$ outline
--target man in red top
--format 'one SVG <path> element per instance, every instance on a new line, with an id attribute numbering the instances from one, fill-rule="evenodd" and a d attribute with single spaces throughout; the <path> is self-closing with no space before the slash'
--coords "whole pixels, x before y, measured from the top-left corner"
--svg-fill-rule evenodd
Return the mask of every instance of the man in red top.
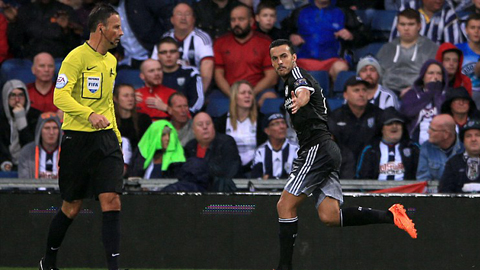
<path id="1" fill-rule="evenodd" d="M 170 95 L 177 91 L 162 85 L 163 75 L 162 67 L 159 61 L 151 59 L 147 59 L 140 65 L 140 78 L 145 82 L 145 86 L 136 90 L 136 93 L 137 111 L 143 113 L 148 114 L 151 118 L 153 122 L 160 119 L 168 119 L 171 117 L 167 112 L 168 105 L 167 105 Z"/>
<path id="2" fill-rule="evenodd" d="M 53 57 L 49 53 L 45 52 L 41 52 L 36 55 L 33 60 L 32 72 L 36 78 L 35 82 L 30 83 L 26 85 L 29 95 L 31 102 L 31 107 L 39 110 L 42 112 L 53 112 L 57 113 L 58 109 L 53 103 L 53 97 L 55 84 L 53 82 L 53 78 L 55 70 L 55 65 Z"/>
<path id="3" fill-rule="evenodd" d="M 230 86 L 235 82 L 242 79 L 250 82 L 254 87 L 254 91 L 260 106 L 265 98 L 277 98 L 272 88 L 278 82 L 278 77 L 271 64 L 269 53 L 269 46 L 272 40 L 267 36 L 251 29 L 255 22 L 251 9 L 244 5 L 239 5 L 232 10 L 230 14 L 230 24 L 232 31 L 220 37 L 215 41 L 214 46 L 215 69 L 214 76 L 217 86 L 226 96 L 230 96 Z"/>

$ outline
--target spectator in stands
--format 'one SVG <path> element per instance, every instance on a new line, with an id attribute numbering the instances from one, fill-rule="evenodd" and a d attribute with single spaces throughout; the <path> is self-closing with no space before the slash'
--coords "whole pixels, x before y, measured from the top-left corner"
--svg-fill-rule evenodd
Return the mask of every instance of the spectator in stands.
<path id="1" fill-rule="evenodd" d="M 407 9 L 413 9 L 419 11 L 421 18 L 421 26 L 420 35 L 421 35 L 440 45 L 445 42 L 456 43 L 463 42 L 463 35 L 460 28 L 459 19 L 450 1 L 440 0 L 422 0 L 418 1 L 403 1 L 400 10 L 402 12 Z M 400 34 L 398 28 L 394 27 L 399 21 L 399 14 L 394 21 L 390 37 L 390 42 Z"/>
<path id="2" fill-rule="evenodd" d="M 452 117 L 447 114 L 441 114 L 434 117 L 429 127 L 429 137 L 427 141 L 421 145 L 420 154 L 416 178 L 423 181 L 428 180 L 440 180 L 443 173 L 446 161 L 455 155 L 464 152 L 464 148 L 461 142 L 457 137 L 457 134 L 455 130 L 455 123 Z"/>
<path id="3" fill-rule="evenodd" d="M 212 80 L 214 68 L 213 47 L 213 43 L 209 35 L 199 28 L 195 27 L 195 13 L 190 5 L 182 2 L 176 5 L 170 20 L 173 26 L 174 27 L 164 34 L 163 37 L 169 36 L 173 38 L 177 41 L 179 48 L 179 58 L 182 66 L 191 66 L 195 67 L 200 71 L 200 75 L 202 79 L 203 91 L 206 92 L 210 85 Z M 152 59 L 158 59 L 158 44 L 154 48 L 152 55 Z"/>
<path id="4" fill-rule="evenodd" d="M 207 113 L 201 112 L 193 118 L 193 131 L 195 135 L 195 139 L 191 140 L 185 147 L 185 154 L 188 164 L 188 158 L 193 157 L 204 159 L 208 168 L 211 186 L 210 191 L 234 191 L 236 187 L 231 179 L 236 175 L 238 170 L 241 166 L 241 162 L 237 147 L 234 139 L 227 135 L 216 133 L 214 127 L 211 117 Z"/>
<path id="5" fill-rule="evenodd" d="M 363 80 L 367 81 L 370 84 L 367 88 L 367 97 L 370 102 L 371 103 L 382 109 L 385 109 L 389 107 L 393 107 L 398 110 L 400 109 L 400 104 L 399 104 L 397 95 L 392 91 L 386 88 L 379 83 L 381 79 L 382 73 L 382 69 L 380 65 L 376 59 L 372 56 L 366 56 L 358 62 L 356 71 L 358 76 Z"/>
<path id="6" fill-rule="evenodd" d="M 298 146 L 295 142 L 291 141 L 286 138 L 287 132 L 287 126 L 285 116 L 279 113 L 274 113 L 266 116 L 263 125 L 264 131 L 268 136 L 268 140 L 259 146 L 255 151 L 255 155 L 252 166 L 251 178 L 272 179 L 286 179 L 290 173 L 293 161 L 297 156 Z"/>
<path id="7" fill-rule="evenodd" d="M 384 45 L 377 54 L 377 58 L 384 71 L 382 79 L 382 83 L 385 87 L 394 91 L 399 95 L 404 91 L 408 90 L 412 86 L 412 82 L 416 79 L 422 66 L 426 60 L 434 58 L 439 45 L 437 45 L 426 37 L 418 35 L 421 28 L 420 17 L 420 13 L 412 9 L 406 9 L 398 14 L 398 22 L 396 26 L 399 33 L 399 37 Z"/>
<path id="8" fill-rule="evenodd" d="M 34 139 L 36 125 L 41 112 L 35 109 L 30 107 L 30 101 L 27 89 L 24 83 L 19 80 L 14 79 L 6 82 L 3 87 L 2 95 L 3 109 L 0 113 L 0 139 L 5 147 L 8 152 L 2 153 L 2 156 L 6 157 L 6 160 L 11 161 L 13 170 L 16 170 L 21 148 Z"/>
<path id="9" fill-rule="evenodd" d="M 421 144 L 428 140 L 429 132 L 429 125 L 435 115 L 439 114 L 441 110 L 441 106 L 445 100 L 446 95 L 446 91 L 448 88 L 448 76 L 446 71 L 440 62 L 432 59 L 425 62 L 420 71 L 419 76 L 414 82 L 413 87 L 404 94 L 400 111 L 407 117 L 409 122 L 408 129 L 409 134 L 412 140 Z"/>
<path id="10" fill-rule="evenodd" d="M 369 83 L 356 76 L 352 76 L 345 83 L 343 96 L 347 102 L 330 114 L 328 120 L 328 125 L 334 139 L 341 148 L 342 156 L 347 158 L 342 160 L 342 164 L 340 174 L 340 178 L 345 179 L 353 179 L 355 174 L 355 166 L 358 159 L 365 144 L 370 141 L 377 132 L 379 126 L 382 123 L 380 119 L 383 111 L 373 104 L 368 102 L 367 93 L 367 89 Z"/>
<path id="11" fill-rule="evenodd" d="M 208 33 L 213 40 L 214 40 L 231 30 L 230 25 L 230 13 L 233 8 L 241 4 L 238 0 L 202 0 L 198 1 L 193 1 L 193 7 L 195 14 L 197 27 Z"/>
<path id="12" fill-rule="evenodd" d="M 312 0 L 309 5 L 304 6 L 297 9 L 291 13 L 290 17 L 282 22 L 282 29 L 286 30 L 293 45 L 298 47 L 297 56 L 298 54 L 297 65 L 307 70 L 322 70 L 327 71 L 334 82 L 338 73 L 349 69 L 347 62 L 342 59 L 339 53 L 341 48 L 341 41 L 351 41 L 358 40 L 360 36 L 354 36 L 352 32 L 345 27 L 345 16 L 341 9 L 337 8 L 330 0 Z"/>
<path id="13" fill-rule="evenodd" d="M 182 146 L 185 146 L 190 140 L 194 139 L 193 129 L 191 116 L 188 107 L 187 99 L 185 95 L 180 92 L 176 92 L 171 95 L 168 101 L 168 106 L 167 111 L 171 118 L 170 122 L 174 126 L 177 131 L 178 136 Z"/>
<path id="14" fill-rule="evenodd" d="M 123 138 L 127 138 L 130 144 L 132 152 L 136 149 L 139 141 L 152 122 L 151 118 L 147 114 L 141 113 L 136 111 L 135 96 L 135 91 L 132 85 L 125 84 L 116 84 L 114 88 L 113 97 L 115 111 L 115 115 L 117 126 Z"/>
<path id="15" fill-rule="evenodd" d="M 185 157 L 183 148 L 180 143 L 176 130 L 167 120 L 160 120 L 151 124 L 139 142 L 138 147 L 134 154 L 129 177 L 141 177 L 145 179 L 168 178 L 177 178 L 177 173 L 181 166 L 185 161 Z"/>
<path id="16" fill-rule="evenodd" d="M 461 129 L 468 121 L 475 119 L 480 119 L 480 113 L 477 109 L 475 104 L 468 92 L 464 87 L 457 87 L 459 88 L 448 89 L 446 94 L 446 98 L 444 102 L 441 107 L 441 114 L 448 114 L 452 116 L 456 124 L 456 128 L 457 134 Z"/>
<path id="17" fill-rule="evenodd" d="M 32 68 L 32 72 L 36 78 L 35 81 L 30 83 L 26 85 L 30 97 L 31 107 L 36 109 L 42 112 L 57 112 L 58 108 L 53 104 L 53 98 L 54 90 L 55 86 L 53 80 L 55 69 L 55 63 L 53 57 L 49 53 L 45 52 L 41 52 L 34 57 Z"/>
<path id="18" fill-rule="evenodd" d="M 471 192 L 478 193 L 480 189 L 480 122 L 478 119 L 473 121 L 469 121 L 462 129 L 460 133 L 460 139 L 463 143 L 465 148 L 465 152 L 456 154 L 447 161 L 444 172 L 439 183 L 439 193 L 466 193 Z"/>
<path id="19" fill-rule="evenodd" d="M 454 45 L 450 43 L 446 42 L 446 43 L 441 44 L 436 54 L 435 59 L 443 65 L 447 72 L 448 76 L 449 86 L 450 88 L 463 87 L 467 90 L 470 95 L 472 95 L 472 83 L 469 77 L 463 74 L 462 75 L 463 56 L 463 52 Z"/>
<path id="20" fill-rule="evenodd" d="M 278 77 L 271 64 L 269 53 L 269 46 L 271 41 L 269 37 L 251 29 L 254 24 L 254 19 L 251 9 L 243 5 L 240 5 L 232 9 L 230 23 L 232 31 L 217 39 L 214 44 L 215 64 L 215 81 L 218 87 L 225 96 L 229 97 L 232 84 L 237 81 L 242 80 L 247 80 L 253 87 L 255 97 L 256 96 L 259 106 L 263 104 L 264 99 L 278 97 L 272 88 L 278 82 Z"/>
<path id="21" fill-rule="evenodd" d="M 406 127 L 404 117 L 395 110 L 393 107 L 385 109 L 380 126 L 381 130 L 370 143 L 364 148 L 357 164 L 356 179 L 376 179 L 384 181 L 387 180 L 415 180 L 419 156 L 420 149 L 419 145 L 410 140 Z"/>
<path id="22" fill-rule="evenodd" d="M 168 87 L 184 94 L 188 99 L 190 110 L 194 113 L 199 111 L 203 107 L 204 101 L 204 94 L 202 80 L 198 71 L 195 67 L 187 66 L 179 64 L 179 59 L 180 57 L 178 44 L 174 38 L 168 36 L 161 39 L 158 45 L 158 58 L 161 64 L 163 71 L 163 78 L 162 82 L 164 86 Z"/>
<path id="23" fill-rule="evenodd" d="M 58 161 L 62 134 L 60 130 L 61 125 L 60 120 L 56 114 L 52 112 L 46 112 L 41 114 L 36 125 L 35 136 L 35 140 L 29 143 L 22 148 L 19 158 L 18 172 L 19 178 L 35 179 L 44 178 L 54 179 L 58 178 Z"/>
<path id="24" fill-rule="evenodd" d="M 169 118 L 167 111 L 167 106 L 168 98 L 176 91 L 163 85 L 162 86 L 163 74 L 161 63 L 159 61 L 151 59 L 147 59 L 140 65 L 140 78 L 145 82 L 145 86 L 136 90 L 135 96 L 137 104 L 137 112 L 144 113 L 150 116 L 152 121 Z"/>
<path id="25" fill-rule="evenodd" d="M 479 32 L 480 28 L 480 14 L 474 13 L 468 17 L 465 29 L 468 39 L 466 43 L 456 44 L 457 48 L 463 52 L 464 59 L 462 66 L 462 73 L 469 77 L 471 81 L 472 85 L 472 97 L 476 104 L 478 109 L 480 106 L 480 77 L 475 72 L 475 67 L 480 57 L 480 36 Z"/>
<path id="26" fill-rule="evenodd" d="M 261 1 L 257 7 L 255 18 L 257 27 L 256 30 L 263 34 L 267 35 L 273 40 L 280 39 L 284 39 L 288 38 L 287 33 L 283 30 L 274 26 L 277 20 L 276 8 L 273 2 Z"/>
<path id="27" fill-rule="evenodd" d="M 116 6 L 119 13 L 124 34 L 121 38 L 121 48 L 123 48 L 123 59 L 119 61 L 119 65 L 124 65 L 134 69 L 138 69 L 143 61 L 147 59 L 152 52 L 155 45 L 165 32 L 172 27 L 168 19 L 172 13 L 174 5 L 172 1 L 145 1 L 123 0 L 109 0 L 110 3 Z"/>
<path id="28" fill-rule="evenodd" d="M 9 24 L 8 37 L 11 47 L 13 53 L 16 58 L 32 58 L 40 52 L 48 52 L 55 58 L 62 58 L 66 56 L 68 52 L 80 44 L 80 37 L 83 31 L 72 8 L 55 0 L 42 0 L 22 5 L 18 10 L 17 17 Z"/>
<path id="29" fill-rule="evenodd" d="M 216 120 L 215 127 L 218 133 L 227 134 L 235 139 L 239 154 L 241 158 L 242 164 L 237 176 L 243 178 L 249 176 L 253 159 L 255 155 L 255 148 L 266 140 L 266 136 L 261 128 L 263 119 L 258 112 L 252 86 L 247 80 L 242 80 L 234 83 L 231 88 L 230 103 L 229 112 L 220 117 Z"/>
<path id="30" fill-rule="evenodd" d="M 8 22 L 5 16 L 1 13 L 0 14 L 0 66 L 6 59 L 10 58 L 9 52 L 9 47 L 7 35 Z"/>

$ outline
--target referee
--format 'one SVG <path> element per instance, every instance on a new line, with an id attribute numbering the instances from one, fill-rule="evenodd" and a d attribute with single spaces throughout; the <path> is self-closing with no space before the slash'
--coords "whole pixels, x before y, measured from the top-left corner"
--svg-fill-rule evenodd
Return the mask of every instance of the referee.
<path id="1" fill-rule="evenodd" d="M 375 210 L 370 208 L 354 207 L 340 209 L 343 199 L 342 189 L 339 180 L 339 172 L 341 161 L 340 150 L 331 137 L 327 124 L 327 113 L 326 100 L 323 94 L 322 89 L 309 73 L 296 66 L 297 56 L 293 50 L 292 42 L 282 39 L 272 41 L 270 48 L 270 54 L 272 65 L 277 73 L 284 81 L 285 108 L 290 115 L 293 125 L 298 137 L 300 147 L 297 158 L 293 162 L 292 169 L 285 187 L 277 204 L 277 210 L 279 218 L 280 258 L 277 269 L 292 269 L 292 258 L 295 239 L 297 235 L 298 220 L 297 209 L 308 196 L 313 195 L 320 220 L 328 226 L 355 226 L 382 223 L 394 223 L 400 228 L 408 232 L 412 238 L 416 238 L 417 234 L 413 224 L 406 214 L 403 205 L 395 204 L 387 211 Z"/>
<path id="2" fill-rule="evenodd" d="M 59 184 L 63 205 L 51 222 L 48 235 L 45 257 L 41 259 L 39 269 L 56 269 L 56 256 L 68 228 L 81 209 L 82 199 L 94 197 L 99 200 L 103 214 L 102 237 L 107 259 L 108 269 L 118 269 L 120 234 L 119 218 L 121 207 L 119 194 L 122 190 L 123 157 L 120 148 L 121 138 L 116 123 L 112 95 L 116 71 L 116 58 L 107 51 L 117 46 L 123 34 L 119 15 L 109 4 L 99 4 L 90 12 L 88 20 L 88 26 L 90 30 L 90 38 L 82 45 L 71 51 L 64 60 L 60 69 L 54 94 L 54 104 L 64 112 L 63 134 L 59 164 Z"/>

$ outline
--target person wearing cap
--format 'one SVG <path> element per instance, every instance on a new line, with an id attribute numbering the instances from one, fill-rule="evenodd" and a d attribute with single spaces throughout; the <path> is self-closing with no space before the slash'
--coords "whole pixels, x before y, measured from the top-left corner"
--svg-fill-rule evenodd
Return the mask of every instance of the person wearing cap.
<path id="1" fill-rule="evenodd" d="M 3 87 L 2 96 L 3 109 L 0 113 L 0 143 L 4 146 L 2 148 L 0 169 L 6 171 L 16 170 L 18 164 L 21 148 L 30 142 L 34 140 L 35 130 L 38 119 L 41 113 L 39 110 L 30 107 L 30 101 L 26 85 L 20 80 L 13 79 L 6 82 Z"/>
<path id="2" fill-rule="evenodd" d="M 465 147 L 465 152 L 457 154 L 448 160 L 445 166 L 445 170 L 439 182 L 439 193 L 457 193 L 480 192 L 480 120 L 475 119 L 467 122 L 467 124 L 462 129 L 460 133 L 460 139 L 463 143 Z"/>
<path id="3" fill-rule="evenodd" d="M 418 77 L 414 82 L 412 88 L 407 91 L 403 97 L 400 112 L 407 117 L 409 123 L 407 127 L 411 139 L 421 145 L 423 142 L 427 141 L 429 136 L 428 127 L 434 116 L 440 113 L 441 106 L 445 99 L 446 91 L 448 88 L 448 75 L 445 69 L 441 63 L 433 59 L 424 62 Z"/>
<path id="4" fill-rule="evenodd" d="M 262 144 L 256 149 L 252 167 L 251 178 L 273 179 L 286 179 L 290 173 L 293 161 L 297 156 L 298 145 L 294 142 L 287 139 L 287 124 L 284 115 L 279 113 L 273 113 L 264 118 L 263 129 L 268 137 L 268 141 Z"/>
<path id="5" fill-rule="evenodd" d="M 369 85 L 367 88 L 367 97 L 369 102 L 377 106 L 382 109 L 385 109 L 389 107 L 393 107 L 398 110 L 400 109 L 400 104 L 399 104 L 397 95 L 392 91 L 383 86 L 379 83 L 382 77 L 382 69 L 378 61 L 372 56 L 366 56 L 358 62 L 356 71 L 358 76 L 369 83 Z"/>
<path id="6" fill-rule="evenodd" d="M 464 151 L 463 143 L 457 138 L 457 134 L 455 130 L 455 123 L 452 117 L 447 114 L 441 114 L 434 117 L 429 126 L 428 130 L 429 136 L 428 141 L 424 142 L 421 146 L 420 154 L 416 178 L 421 181 L 440 180 L 443 173 L 445 164 L 447 160 L 455 155 Z"/>
<path id="7" fill-rule="evenodd" d="M 472 98 L 464 87 L 460 87 L 452 89 L 448 89 L 446 95 L 446 99 L 441 107 L 441 114 L 448 114 L 452 116 L 456 124 L 456 128 L 457 134 L 463 126 L 470 120 L 475 119 L 480 119 L 480 113 L 477 109 L 475 103 Z"/>
<path id="8" fill-rule="evenodd" d="M 53 112 L 46 112 L 41 114 L 36 125 L 35 136 L 35 140 L 29 143 L 22 148 L 19 159 L 18 172 L 19 178 L 32 179 L 46 178 L 53 179 L 58 178 L 58 165 L 61 137 L 62 135 L 60 131 L 61 125 L 59 117 Z"/>
<path id="9" fill-rule="evenodd" d="M 335 141 L 338 143 L 342 151 L 342 157 L 348 157 L 342 160 L 342 169 L 340 172 L 340 179 L 353 179 L 355 175 L 355 166 L 363 148 L 373 137 L 376 133 L 381 123 L 380 118 L 384 111 L 373 104 L 368 102 L 367 92 L 368 82 L 356 76 L 352 76 L 345 83 L 343 96 L 344 96 L 346 103 L 331 113 L 328 119 L 328 125 Z"/>
<path id="10" fill-rule="evenodd" d="M 394 108 L 389 108 L 384 111 L 382 119 L 381 130 L 363 150 L 361 155 L 358 161 L 356 174 L 355 178 L 360 179 L 377 179 L 382 181 L 391 180 L 399 181 L 400 180 L 415 180 L 420 149 L 419 145 L 411 141 L 406 130 L 405 120 L 403 116 L 397 112 Z"/>
<path id="11" fill-rule="evenodd" d="M 446 43 L 441 44 L 436 54 L 435 59 L 442 63 L 447 72 L 449 81 L 449 87 L 452 88 L 463 87 L 467 90 L 469 95 L 472 96 L 472 82 L 470 78 L 462 73 L 462 68 L 464 57 L 462 51 L 453 44 L 448 42 L 444 42 Z"/>

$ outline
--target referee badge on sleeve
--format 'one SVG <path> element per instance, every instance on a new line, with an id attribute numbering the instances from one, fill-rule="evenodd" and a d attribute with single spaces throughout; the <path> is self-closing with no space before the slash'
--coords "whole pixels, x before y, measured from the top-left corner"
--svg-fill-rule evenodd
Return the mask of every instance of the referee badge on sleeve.
<path id="1" fill-rule="evenodd" d="M 59 74 L 57 78 L 55 87 L 59 89 L 61 89 L 68 83 L 68 79 L 66 75 L 64 74 Z"/>

